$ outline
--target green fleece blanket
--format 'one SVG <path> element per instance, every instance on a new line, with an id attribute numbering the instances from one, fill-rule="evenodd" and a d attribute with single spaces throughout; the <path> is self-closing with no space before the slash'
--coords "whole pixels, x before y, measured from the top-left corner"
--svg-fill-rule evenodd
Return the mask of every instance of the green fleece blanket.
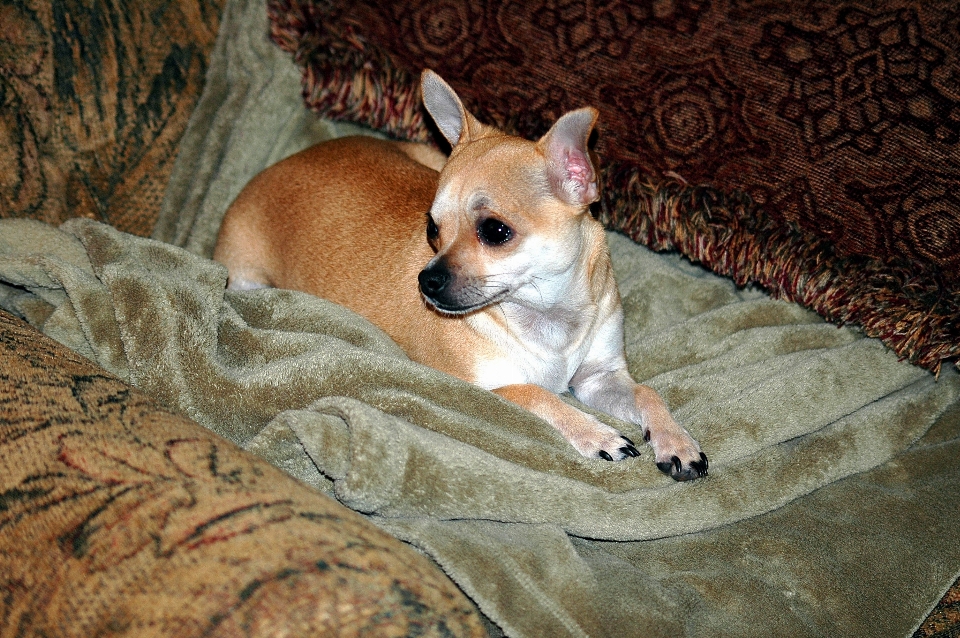
<path id="1" fill-rule="evenodd" d="M 0 304 L 111 371 L 351 507 L 431 556 L 508 636 L 734 636 L 907 635 L 960 571 L 960 378 L 952 367 L 935 379 L 852 329 L 832 326 L 800 308 L 733 285 L 673 256 L 656 255 L 618 235 L 608 237 L 626 312 L 627 353 L 634 376 L 658 389 L 711 458 L 709 478 L 677 484 L 657 471 L 650 450 L 620 464 L 584 459 L 546 424 L 494 395 L 411 361 L 379 329 L 341 307 L 302 293 L 279 290 L 225 292 L 225 269 L 209 260 L 219 219 L 246 180 L 270 162 L 347 128 L 315 120 L 301 108 L 294 64 L 265 40 L 266 14 L 257 0 L 229 1 L 206 89 L 186 137 L 154 241 L 130 236 L 88 220 L 71 220 L 59 229 L 28 221 L 0 221 Z M 629 437 L 640 435 L 627 424 L 617 423 Z"/>

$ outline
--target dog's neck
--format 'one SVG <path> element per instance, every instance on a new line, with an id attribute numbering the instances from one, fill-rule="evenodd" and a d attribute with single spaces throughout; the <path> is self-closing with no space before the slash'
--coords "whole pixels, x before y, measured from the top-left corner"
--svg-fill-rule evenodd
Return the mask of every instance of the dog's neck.
<path id="1" fill-rule="evenodd" d="M 548 351 L 558 351 L 578 344 L 587 332 L 595 316 L 596 306 L 588 302 L 581 305 L 573 305 L 568 303 L 558 304 L 546 310 L 509 302 L 502 302 L 498 308 L 490 309 L 495 318 L 498 313 L 502 317 L 505 329 L 517 337 L 520 342 Z"/>
<path id="2" fill-rule="evenodd" d="M 609 257 L 599 224 L 590 219 L 580 226 L 582 247 L 575 258 L 564 268 L 550 274 L 549 281 L 535 281 L 525 284 L 522 293 L 484 309 L 483 314 L 520 343 L 553 353 L 576 347 L 589 333 L 603 304 L 599 297 L 606 288 L 606 280 L 609 276 Z"/>

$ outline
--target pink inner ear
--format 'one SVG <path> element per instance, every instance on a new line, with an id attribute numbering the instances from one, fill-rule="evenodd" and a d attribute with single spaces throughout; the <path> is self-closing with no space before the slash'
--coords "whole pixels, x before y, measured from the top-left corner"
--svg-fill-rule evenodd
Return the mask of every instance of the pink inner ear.
<path id="1" fill-rule="evenodd" d="M 596 198 L 597 192 L 594 172 L 586 155 L 576 149 L 565 149 L 564 158 L 566 178 L 571 183 L 572 189 L 579 197 L 583 203 L 590 203 Z"/>
<path id="2" fill-rule="evenodd" d="M 575 181 L 584 186 L 593 181 L 593 171 L 584 154 L 576 150 L 568 149 L 565 158 L 567 172 L 570 179 Z"/>

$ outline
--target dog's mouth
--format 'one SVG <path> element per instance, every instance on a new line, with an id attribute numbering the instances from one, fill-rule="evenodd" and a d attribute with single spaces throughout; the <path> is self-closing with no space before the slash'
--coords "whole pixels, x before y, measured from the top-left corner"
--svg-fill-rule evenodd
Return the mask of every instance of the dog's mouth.
<path id="1" fill-rule="evenodd" d="M 456 316 L 468 314 L 482 309 L 498 302 L 505 298 L 510 291 L 507 289 L 502 289 L 496 293 L 482 299 L 472 300 L 465 302 L 458 300 L 453 300 L 433 297 L 425 293 L 421 289 L 421 294 L 427 303 L 441 313 Z"/>
<path id="2" fill-rule="evenodd" d="M 426 302 L 441 313 L 452 315 L 464 315 L 481 309 L 502 300 L 510 292 L 510 287 L 495 283 L 488 278 L 458 277 L 443 258 L 424 268 L 418 275 L 419 289 Z"/>

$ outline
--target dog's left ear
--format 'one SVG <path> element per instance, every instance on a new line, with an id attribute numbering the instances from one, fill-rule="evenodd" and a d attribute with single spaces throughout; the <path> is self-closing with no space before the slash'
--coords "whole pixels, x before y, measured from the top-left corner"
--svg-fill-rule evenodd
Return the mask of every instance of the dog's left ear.
<path id="1" fill-rule="evenodd" d="M 564 114 L 536 144 L 546 158 L 548 177 L 554 193 L 559 199 L 575 206 L 586 206 L 598 199 L 599 195 L 597 175 L 590 157 L 588 146 L 588 140 L 598 116 L 598 111 L 590 106 Z"/>
<path id="2" fill-rule="evenodd" d="M 421 95 L 425 106 L 441 132 L 448 141 L 452 148 L 482 136 L 485 127 L 464 107 L 458 95 L 440 76 L 430 69 L 425 69 L 421 76 Z"/>

